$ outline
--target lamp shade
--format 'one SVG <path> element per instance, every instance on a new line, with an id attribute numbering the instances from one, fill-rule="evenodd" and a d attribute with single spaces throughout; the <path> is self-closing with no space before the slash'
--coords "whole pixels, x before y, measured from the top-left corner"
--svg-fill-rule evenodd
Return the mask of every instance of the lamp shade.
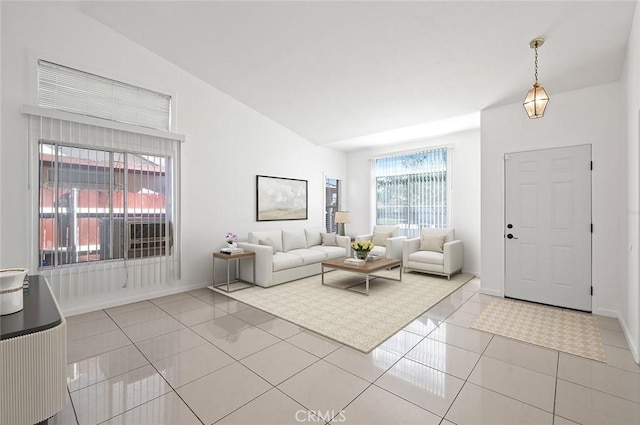
<path id="1" fill-rule="evenodd" d="M 549 101 L 549 98 L 544 88 L 537 83 L 535 83 L 532 88 L 528 92 L 523 103 L 523 105 L 530 119 L 535 119 L 543 117 L 545 109 Z"/>
<path id="2" fill-rule="evenodd" d="M 342 224 L 346 223 L 350 223 L 350 212 L 348 211 L 337 211 L 335 214 L 335 223 Z"/>

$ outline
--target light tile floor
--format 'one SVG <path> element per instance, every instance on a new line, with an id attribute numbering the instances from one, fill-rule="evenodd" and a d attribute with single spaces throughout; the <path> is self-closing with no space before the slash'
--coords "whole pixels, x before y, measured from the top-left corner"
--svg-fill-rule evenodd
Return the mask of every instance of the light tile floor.
<path id="1" fill-rule="evenodd" d="M 210 290 L 201 289 L 68 318 L 68 405 L 49 424 L 130 424 L 167 425 L 214 424 L 240 425 L 267 424 L 443 424 L 509 424 L 620 424 L 640 424 L 640 367 L 634 362 L 617 320 L 598 317 L 609 363 L 605 364 L 468 328 L 492 299 L 478 293 L 479 279 L 473 279 L 367 355 Z"/>

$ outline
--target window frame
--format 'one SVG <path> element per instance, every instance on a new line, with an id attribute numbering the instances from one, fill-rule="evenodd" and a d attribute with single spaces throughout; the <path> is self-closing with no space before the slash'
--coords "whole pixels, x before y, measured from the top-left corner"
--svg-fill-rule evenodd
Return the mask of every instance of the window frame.
<path id="1" fill-rule="evenodd" d="M 166 254 L 129 257 L 127 247 L 129 243 L 128 223 L 156 223 L 158 220 L 150 220 L 142 221 L 127 217 L 129 213 L 127 198 L 129 185 L 127 172 L 123 177 L 122 191 L 124 195 L 122 211 L 123 227 L 122 231 L 123 245 L 123 257 L 113 258 L 113 236 L 115 221 L 120 219 L 116 215 L 113 197 L 116 192 L 114 175 L 116 166 L 114 159 L 115 154 L 122 154 L 125 163 L 129 160 L 129 156 L 144 156 L 161 157 L 165 159 L 165 176 L 174 172 L 174 158 L 170 155 L 146 152 L 140 152 L 128 149 L 119 149 L 78 144 L 45 139 L 39 139 L 37 143 L 38 147 L 35 151 L 38 166 L 36 171 L 37 183 L 33 187 L 37 187 L 36 224 L 37 229 L 35 246 L 38 260 L 38 270 L 49 270 L 64 267 L 79 267 L 85 265 L 94 265 L 109 262 L 140 260 L 147 258 L 171 256 L 172 241 L 167 241 L 162 249 L 168 250 Z M 54 182 L 54 193 L 58 193 L 61 188 L 58 180 L 59 172 L 58 147 L 74 149 L 83 149 L 97 151 L 108 154 L 109 158 L 108 172 L 109 176 L 109 203 L 107 215 L 109 219 L 109 241 L 110 247 L 109 258 L 91 261 L 81 261 L 60 264 L 58 260 L 61 247 L 55 243 L 58 223 L 58 207 L 52 205 L 54 224 L 53 264 L 43 265 L 42 261 L 43 251 L 47 249 L 41 245 L 42 237 L 40 233 L 42 201 L 41 193 L 42 185 L 41 145 L 52 145 L 56 152 L 53 162 Z M 168 230 L 170 233 L 174 222 L 170 206 L 175 196 L 173 185 L 169 185 L 164 194 L 165 202 L 162 222 L 168 225 Z"/>
<path id="2" fill-rule="evenodd" d="M 336 183 L 336 193 L 337 197 L 336 201 L 335 211 L 333 211 L 333 217 L 335 220 L 335 213 L 343 209 L 343 180 L 339 178 L 327 175 L 323 175 L 323 215 L 324 219 L 323 221 L 325 229 L 328 233 L 338 232 L 338 226 L 334 220 L 334 225 L 335 229 L 330 229 L 326 227 L 329 221 L 328 212 L 329 206 L 327 196 L 327 184 L 329 180 L 334 180 Z"/>

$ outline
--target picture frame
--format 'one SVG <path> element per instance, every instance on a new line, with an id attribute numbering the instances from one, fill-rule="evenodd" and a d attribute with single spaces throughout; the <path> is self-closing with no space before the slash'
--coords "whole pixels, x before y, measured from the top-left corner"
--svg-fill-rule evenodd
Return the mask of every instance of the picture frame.
<path id="1" fill-rule="evenodd" d="M 308 180 L 260 175 L 256 175 L 256 221 L 263 221 L 306 220 L 308 217 Z"/>

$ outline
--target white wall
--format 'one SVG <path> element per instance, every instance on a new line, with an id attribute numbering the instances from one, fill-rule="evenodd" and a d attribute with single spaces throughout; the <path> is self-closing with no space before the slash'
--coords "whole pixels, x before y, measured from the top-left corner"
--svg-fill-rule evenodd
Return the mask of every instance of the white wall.
<path id="1" fill-rule="evenodd" d="M 640 240 L 639 226 L 640 216 L 639 212 L 640 206 L 639 162 L 640 90 L 640 5 L 637 5 L 628 47 L 625 68 L 622 80 L 623 91 L 626 95 L 626 112 L 627 124 L 626 128 L 627 134 L 626 146 L 627 152 L 627 208 L 626 221 L 628 228 L 628 234 L 626 247 L 628 263 L 626 285 L 623 289 L 623 296 L 626 300 L 622 322 L 626 334 L 632 348 L 636 361 L 640 361 L 638 346 L 640 341 L 640 314 L 639 310 L 640 298 L 639 284 Z"/>
<path id="2" fill-rule="evenodd" d="M 372 186 L 371 159 L 384 155 L 437 147 L 449 147 L 451 158 L 451 226 L 455 228 L 456 237 L 464 241 L 465 252 L 464 271 L 480 276 L 480 130 L 471 130 L 442 137 L 421 141 L 397 144 L 371 149 L 365 149 L 348 153 L 348 164 L 347 207 L 351 212 L 352 223 L 347 225 L 346 233 L 353 235 L 370 233 L 375 223 L 374 205 L 375 193 L 371 190 L 363 190 Z"/>
<path id="3" fill-rule="evenodd" d="M 224 246 L 224 233 L 232 231 L 245 238 L 249 230 L 282 227 L 322 226 L 323 220 L 323 172 L 338 176 L 346 175 L 346 154 L 318 147 L 78 11 L 73 3 L 2 3 L 2 130 L 0 174 L 1 178 L 0 192 L 3 199 L 11 199 L 12 203 L 3 202 L 0 213 L 0 267 L 29 266 L 33 271 L 31 237 L 31 193 L 27 186 L 28 162 L 26 119 L 20 112 L 23 104 L 34 104 L 33 94 L 36 81 L 29 79 L 32 52 L 115 79 L 157 90 L 173 93 L 176 97 L 177 126 L 175 132 L 185 134 L 187 140 L 182 147 L 182 279 L 166 287 L 156 286 L 141 292 L 124 290 L 78 298 L 56 293 L 65 312 L 75 313 L 209 284 L 212 280 L 212 252 Z M 309 182 L 309 219 L 304 221 L 256 223 L 255 218 L 255 174 L 305 179 Z M 221 269 L 216 281 L 223 278 Z"/>
<path id="4" fill-rule="evenodd" d="M 626 255 L 625 251 L 626 229 L 625 215 L 626 203 L 626 146 L 624 142 L 621 84 L 615 83 L 564 93 L 554 94 L 551 87 L 546 87 L 550 95 L 550 102 L 543 119 L 529 120 L 520 103 L 486 109 L 481 115 L 482 239 L 481 251 L 482 281 L 482 292 L 500 296 L 504 294 L 504 153 L 574 145 L 591 144 L 594 169 L 592 174 L 593 260 L 592 274 L 594 291 L 593 302 L 593 313 L 620 317 L 626 276 Z"/>

